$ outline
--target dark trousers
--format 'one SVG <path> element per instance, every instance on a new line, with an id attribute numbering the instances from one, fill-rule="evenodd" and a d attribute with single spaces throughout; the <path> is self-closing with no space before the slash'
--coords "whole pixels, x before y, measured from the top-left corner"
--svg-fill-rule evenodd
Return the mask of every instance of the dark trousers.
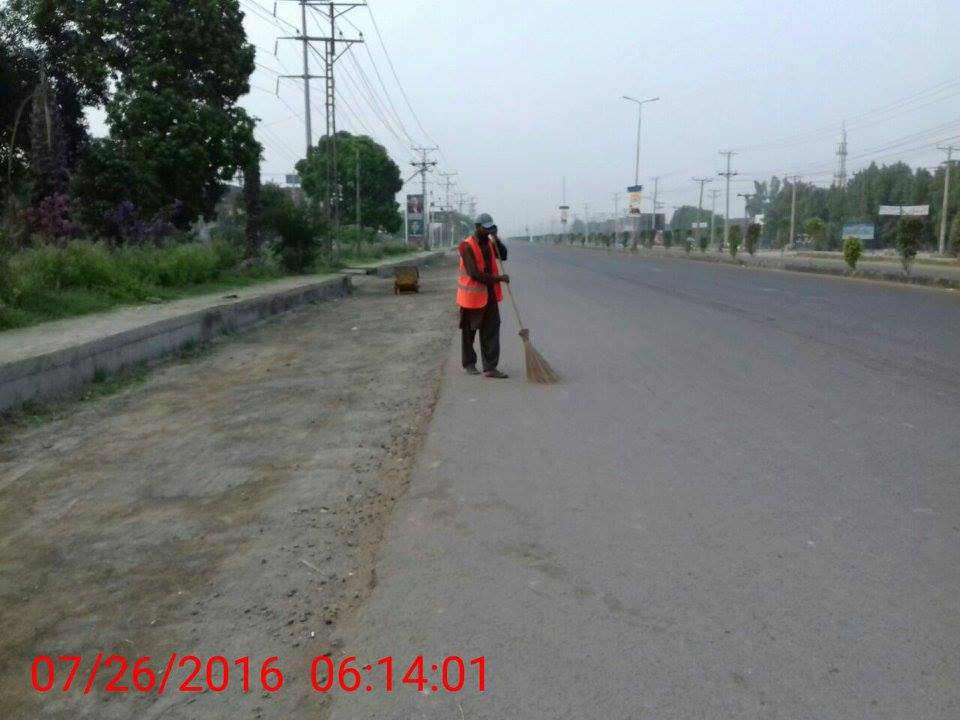
<path id="1" fill-rule="evenodd" d="M 492 304 L 482 310 L 461 310 L 462 356 L 463 367 L 476 366 L 478 358 L 474 346 L 476 336 L 479 332 L 481 353 L 484 372 L 497 369 L 500 357 L 500 316 L 495 300 Z"/>

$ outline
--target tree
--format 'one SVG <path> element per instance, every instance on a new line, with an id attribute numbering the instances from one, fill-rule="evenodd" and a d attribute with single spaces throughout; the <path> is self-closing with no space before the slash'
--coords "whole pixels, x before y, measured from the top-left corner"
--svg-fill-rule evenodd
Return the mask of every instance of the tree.
<path id="1" fill-rule="evenodd" d="M 667 230 L 662 233 L 662 238 L 663 244 L 666 250 L 669 250 L 673 244 L 674 234 L 674 230 Z M 651 230 L 651 235 L 655 234 Z"/>
<path id="2" fill-rule="evenodd" d="M 925 227 L 924 221 L 918 217 L 901 217 L 897 227 L 897 243 L 905 273 L 909 273 L 921 242 Z"/>
<path id="3" fill-rule="evenodd" d="M 356 213 L 356 164 L 358 151 L 360 162 L 360 198 L 362 225 L 392 233 L 397 232 L 402 225 L 402 218 L 395 197 L 403 186 L 399 167 L 389 156 L 385 148 L 366 135 L 355 136 L 347 132 L 338 132 L 337 137 L 337 160 L 341 188 L 340 217 L 344 223 L 353 223 Z M 325 207 L 328 198 L 327 163 L 333 148 L 329 137 L 324 137 L 311 151 L 308 157 L 296 164 L 304 193 L 316 204 Z"/>
<path id="4" fill-rule="evenodd" d="M 9 40 L 0 35 L 0 163 L 0 196 L 13 189 L 21 186 L 27 167 L 27 155 L 29 151 L 29 106 L 36 89 L 39 77 L 37 59 L 34 53 L 20 42 Z M 5 19 L 0 14 L 0 24 Z"/>
<path id="5" fill-rule="evenodd" d="M 856 266 L 862 254 L 862 245 L 859 239 L 854 237 L 848 237 L 844 242 L 842 250 L 845 261 L 852 270 L 856 270 Z"/>
<path id="6" fill-rule="evenodd" d="M 35 86 L 39 75 L 40 58 L 57 96 L 63 129 L 66 161 L 69 169 L 75 166 L 87 142 L 86 107 L 100 107 L 107 97 L 111 73 L 116 71 L 121 44 L 119 8 L 140 3 L 123 0 L 85 0 L 81 2 L 54 2 L 50 0 L 8 0 L 0 11 L 0 44 L 10 48 L 19 47 L 28 56 L 33 75 L 31 86 Z M 154 26 L 154 32 L 162 32 L 162 26 Z"/>
<path id="7" fill-rule="evenodd" d="M 757 223 L 752 223 L 747 227 L 746 238 L 746 250 L 751 256 L 755 255 L 759 245 L 760 235 L 763 227 Z"/>
<path id="8" fill-rule="evenodd" d="M 804 223 L 804 232 L 812 241 L 814 250 L 824 250 L 824 240 L 825 226 L 823 220 L 818 217 L 813 217 L 808 219 Z"/>
<path id="9" fill-rule="evenodd" d="M 777 225 L 777 248 L 783 252 L 789 243 L 790 223 L 789 218 L 781 218 Z"/>
<path id="10" fill-rule="evenodd" d="M 960 211 L 954 217 L 952 222 L 950 236 L 950 245 L 953 255 L 960 256 Z"/>
<path id="11" fill-rule="evenodd" d="M 36 208 L 49 197 L 66 193 L 68 182 L 66 162 L 66 151 L 58 103 L 54 92 L 45 74 L 41 72 L 38 85 L 33 95 L 30 130 L 30 145 L 31 205 Z"/>
<path id="12" fill-rule="evenodd" d="M 325 232 L 325 226 L 316 207 L 295 203 L 288 192 L 274 184 L 268 184 L 262 187 L 261 198 L 261 222 L 263 228 L 279 238 L 279 242 L 274 246 L 275 251 L 285 268 L 293 272 L 306 272 L 315 268 L 320 248 L 320 238 Z"/>
<path id="13" fill-rule="evenodd" d="M 261 202 L 261 179 L 260 156 L 254 161 L 249 162 L 244 171 L 244 178 L 243 193 L 245 220 L 245 252 L 247 260 L 259 257 L 261 240 L 260 228 Z"/>
<path id="14" fill-rule="evenodd" d="M 698 241 L 699 248 L 701 253 L 705 253 L 709 245 L 710 239 L 708 234 L 701 229 L 700 235 Z"/>
<path id="15" fill-rule="evenodd" d="M 734 225 L 730 228 L 729 239 L 729 252 L 732 258 L 736 258 L 740 247 L 742 233 L 740 225 Z"/>
<path id="16" fill-rule="evenodd" d="M 195 0 L 187 4 L 176 0 L 117 0 L 112 16 L 115 22 L 117 52 L 110 60 L 120 74 L 115 91 L 106 104 L 111 136 L 91 144 L 80 169 L 76 192 L 84 200 L 86 221 L 97 226 L 110 208 L 123 201 L 133 201 L 144 216 L 167 212 L 176 204 L 179 210 L 174 221 L 181 228 L 200 215 L 210 217 L 227 181 L 259 155 L 260 149 L 253 136 L 254 122 L 236 102 L 249 90 L 248 79 L 254 68 L 254 48 L 247 41 L 237 0 Z"/>

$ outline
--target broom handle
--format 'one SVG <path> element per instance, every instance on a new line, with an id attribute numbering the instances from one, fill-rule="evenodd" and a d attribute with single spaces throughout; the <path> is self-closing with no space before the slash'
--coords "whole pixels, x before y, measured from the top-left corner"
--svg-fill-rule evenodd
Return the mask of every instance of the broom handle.
<path id="1" fill-rule="evenodd" d="M 519 325 L 522 331 L 524 327 L 521 319 L 519 310 L 510 288 L 510 283 L 503 283 L 506 287 L 507 294 L 516 316 Z M 504 261 L 499 257 L 498 244 L 498 238 L 495 237 L 491 242 L 494 255 L 497 261 L 498 261 L 503 265 Z"/>

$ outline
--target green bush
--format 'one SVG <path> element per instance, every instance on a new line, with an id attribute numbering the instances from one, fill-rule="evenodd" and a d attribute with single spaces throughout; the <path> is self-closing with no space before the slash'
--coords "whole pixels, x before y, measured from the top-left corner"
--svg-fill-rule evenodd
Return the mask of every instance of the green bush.
<path id="1" fill-rule="evenodd" d="M 826 228 L 824 221 L 817 217 L 807 219 L 804 223 L 804 231 L 813 244 L 813 249 L 819 251 L 823 250 L 826 248 L 824 239 Z"/>
<path id="2" fill-rule="evenodd" d="M 955 256 L 960 256 L 960 212 L 955 214 L 955 215 L 951 225 L 949 251 Z"/>
<path id="3" fill-rule="evenodd" d="M 858 262 L 862 254 L 863 248 L 860 240 L 854 237 L 847 237 L 843 243 L 842 250 L 845 261 L 852 270 L 855 270 Z"/>
<path id="4" fill-rule="evenodd" d="M 755 256 L 757 250 L 759 245 L 762 226 L 757 223 L 750 223 L 747 229 L 746 238 L 746 250 L 751 256 Z"/>
<path id="5" fill-rule="evenodd" d="M 905 273 L 909 274 L 912 265 L 920 245 L 920 241 L 924 230 L 924 221 L 918 217 L 901 217 L 897 227 L 897 245 L 900 252 L 901 260 Z"/>
<path id="6" fill-rule="evenodd" d="M 668 250 L 672 247 L 673 243 L 673 237 L 674 233 L 672 230 L 668 230 L 663 233 L 663 243 L 664 247 Z"/>
<path id="7" fill-rule="evenodd" d="M 742 231 L 739 225 L 735 225 L 730 228 L 729 237 L 729 252 L 732 258 L 736 258 L 740 248 Z"/>
<path id="8" fill-rule="evenodd" d="M 282 265 L 288 270 L 294 272 L 306 272 L 316 267 L 320 249 L 320 239 L 324 231 L 324 224 L 317 213 L 307 206 L 295 203 L 287 192 L 275 185 L 265 185 L 262 190 L 261 201 L 262 208 L 261 221 L 263 228 L 279 237 L 279 242 L 275 247 L 275 251 Z"/>
<path id="9" fill-rule="evenodd" d="M 709 236 L 701 230 L 701 234 L 698 240 L 698 245 L 701 253 L 705 253 L 709 245 Z"/>

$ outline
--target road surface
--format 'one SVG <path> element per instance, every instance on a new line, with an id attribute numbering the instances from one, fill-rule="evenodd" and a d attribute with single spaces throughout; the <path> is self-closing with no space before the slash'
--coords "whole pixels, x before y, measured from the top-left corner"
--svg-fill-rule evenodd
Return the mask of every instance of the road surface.
<path id="1" fill-rule="evenodd" d="M 578 249 L 514 245 L 509 271 L 536 345 L 567 379 L 565 385 L 547 388 L 466 376 L 459 372 L 456 343 L 450 351 L 443 388 L 410 488 L 393 516 L 377 565 L 377 586 L 367 604 L 340 629 L 341 654 L 367 662 L 391 655 L 401 670 L 417 654 L 427 657 L 425 693 L 406 685 L 386 694 L 380 669 L 366 674 L 373 691 L 335 697 L 328 711 L 331 718 L 578 719 L 799 718 L 949 720 L 960 706 L 960 479 L 956 457 L 960 432 L 960 296 L 952 292 L 671 260 L 647 260 Z M 440 679 L 431 666 L 449 655 L 486 658 L 486 693 L 477 694 L 475 668 L 461 693 L 431 692 Z M 513 319 L 505 319 L 505 369 L 519 375 L 520 354 Z"/>

